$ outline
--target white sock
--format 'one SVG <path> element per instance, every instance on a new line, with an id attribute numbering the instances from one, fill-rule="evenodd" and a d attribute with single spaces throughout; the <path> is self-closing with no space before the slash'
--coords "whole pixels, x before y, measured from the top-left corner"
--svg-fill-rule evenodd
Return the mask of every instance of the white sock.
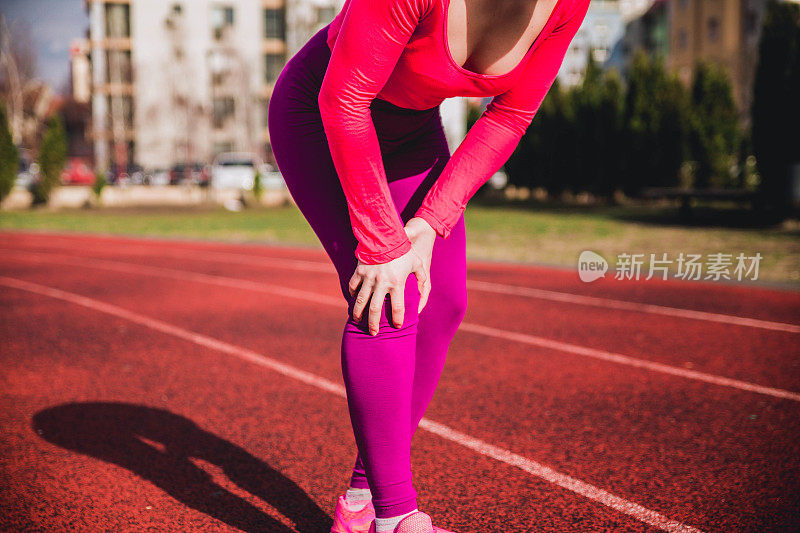
<path id="1" fill-rule="evenodd" d="M 418 509 L 414 509 L 413 511 L 395 517 L 385 518 L 375 518 L 376 533 L 389 532 L 389 533 L 393 532 L 398 523 L 404 518 L 418 511 Z"/>
<path id="2" fill-rule="evenodd" d="M 364 508 L 372 497 L 371 492 L 369 488 L 355 488 L 349 487 L 345 495 L 345 499 L 350 510 L 354 511 L 358 511 Z M 353 503 L 355 502 L 361 502 L 359 503 Z"/>

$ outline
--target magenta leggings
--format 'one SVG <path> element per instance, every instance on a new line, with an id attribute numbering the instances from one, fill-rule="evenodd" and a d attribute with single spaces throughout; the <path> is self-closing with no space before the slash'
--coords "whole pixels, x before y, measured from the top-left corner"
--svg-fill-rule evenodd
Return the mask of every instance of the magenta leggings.
<path id="1" fill-rule="evenodd" d="M 316 99 L 331 54 L 325 40 L 327 26 L 314 35 L 297 54 L 290 59 L 277 80 L 269 103 L 268 124 L 273 153 L 290 193 L 337 269 L 341 291 L 348 303 L 348 316 L 341 341 L 341 363 L 351 421 L 358 451 L 350 482 L 351 486 L 371 489 L 377 516 L 383 518 L 406 513 L 418 507 L 410 463 L 410 441 L 432 397 L 442 371 L 450 341 L 464 317 L 467 305 L 464 219 L 463 215 L 446 240 L 436 236 L 431 263 L 431 290 L 425 310 L 417 312 L 420 295 L 414 273 L 408 277 L 405 287 L 405 318 L 400 329 L 390 324 L 391 307 L 384 302 L 377 336 L 369 336 L 367 311 L 358 323 L 351 318 L 355 298 L 349 295 L 348 285 L 357 265 L 355 250 L 357 243 L 352 230 L 347 205 L 329 150 Z M 450 156 L 438 108 L 420 111 L 401 108 L 377 98 L 371 104 L 371 114 L 380 144 L 392 198 L 403 223 L 411 219 Z"/>

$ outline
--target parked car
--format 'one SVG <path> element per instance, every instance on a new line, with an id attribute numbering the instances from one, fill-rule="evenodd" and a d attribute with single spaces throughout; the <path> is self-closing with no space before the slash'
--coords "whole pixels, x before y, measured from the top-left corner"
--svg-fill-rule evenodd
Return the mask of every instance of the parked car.
<path id="1" fill-rule="evenodd" d="M 161 186 L 168 185 L 170 181 L 170 174 L 168 170 L 164 169 L 152 169 L 146 173 L 145 178 L 147 184 L 150 185 Z"/>
<path id="2" fill-rule="evenodd" d="M 28 150 L 20 150 L 19 165 L 15 185 L 24 189 L 28 189 L 38 176 L 40 169 L 38 163 L 32 160 Z"/>
<path id="3" fill-rule="evenodd" d="M 203 163 L 195 162 L 188 165 L 184 162 L 180 162 L 173 165 L 170 170 L 169 179 L 169 184 L 174 185 L 185 183 L 190 183 L 197 184 L 202 186 L 208 183 L 209 179 L 209 172 L 207 168 Z"/>
<path id="4" fill-rule="evenodd" d="M 194 183 L 195 183 L 202 187 L 208 187 L 210 183 L 211 179 L 211 166 L 207 164 L 203 164 L 199 173 L 192 179 L 195 179 Z"/>
<path id="5" fill-rule="evenodd" d="M 106 174 L 107 183 L 110 185 L 115 185 L 124 186 L 131 183 L 130 173 L 129 172 L 133 165 L 118 165 L 112 162 Z"/>
<path id="6" fill-rule="evenodd" d="M 61 183 L 64 185 L 92 185 L 95 181 L 95 173 L 83 159 L 78 157 L 69 158 L 61 174 Z"/>
<path id="7" fill-rule="evenodd" d="M 237 189 L 252 190 L 256 171 L 260 164 L 260 162 L 255 154 L 244 152 L 226 152 L 220 154 L 216 157 L 211 169 L 211 187 L 218 189 L 233 188 Z"/>
<path id="8" fill-rule="evenodd" d="M 285 189 L 286 185 L 281 173 L 268 163 L 264 163 L 258 168 L 261 175 L 261 181 L 263 189 L 269 189 L 274 190 Z"/>
<path id="9" fill-rule="evenodd" d="M 131 183 L 137 185 L 141 185 L 145 183 L 145 175 L 143 167 L 140 165 L 135 163 L 130 165 L 129 165 L 127 170 L 130 177 Z"/>

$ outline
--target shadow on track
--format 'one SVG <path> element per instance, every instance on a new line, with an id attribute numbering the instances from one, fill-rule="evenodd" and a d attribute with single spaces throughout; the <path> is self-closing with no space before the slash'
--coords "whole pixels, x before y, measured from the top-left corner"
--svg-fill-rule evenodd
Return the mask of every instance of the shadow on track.
<path id="1" fill-rule="evenodd" d="M 37 434 L 53 444 L 124 467 L 154 484 L 179 501 L 190 507 L 246 532 L 286 532 L 317 533 L 330 531 L 332 521 L 306 493 L 292 481 L 243 449 L 198 427 L 193 421 L 162 409 L 123 403 L 70 403 L 44 409 L 33 416 L 32 425 Z M 265 502 L 296 524 L 296 529 L 290 529 L 248 502 L 215 483 L 210 475 L 193 463 L 190 458 L 200 459 L 220 467 L 232 482 Z"/>

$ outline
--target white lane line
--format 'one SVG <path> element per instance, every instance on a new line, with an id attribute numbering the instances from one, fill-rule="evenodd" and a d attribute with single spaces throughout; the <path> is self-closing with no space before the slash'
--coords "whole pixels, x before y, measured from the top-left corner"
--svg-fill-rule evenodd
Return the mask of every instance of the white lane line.
<path id="1" fill-rule="evenodd" d="M 332 263 L 326 262 L 263 256 L 213 250 L 201 250 L 173 248 L 166 248 L 155 250 L 153 246 L 137 243 L 125 244 L 123 252 L 141 251 L 146 253 L 143 257 L 153 257 L 153 252 L 157 251 L 159 257 L 170 257 L 186 259 L 193 259 L 212 262 L 221 262 L 264 267 L 271 267 L 310 272 L 322 272 L 336 275 L 336 271 Z M 46 248 L 87 251 L 87 244 L 92 244 L 91 248 L 95 250 L 107 251 L 109 247 L 80 240 L 80 244 L 70 242 L 50 241 L 40 245 Z M 49 253 L 43 250 L 31 250 L 13 247 L 5 247 L 5 249 L 35 252 Z"/>
<path id="2" fill-rule="evenodd" d="M 638 358 L 550 339 L 471 323 L 463 323 L 459 329 L 473 333 L 536 346 L 630 366 L 708 383 L 795 401 L 800 401 L 800 393 L 756 384 L 703 372 L 695 371 Z"/>
<path id="3" fill-rule="evenodd" d="M 556 291 L 473 280 L 468 280 L 467 284 L 469 288 L 490 292 L 543 299 L 567 303 L 654 314 L 756 328 L 794 333 L 800 333 L 800 325 L 791 324 L 737 316 L 650 304 L 580 295 Z"/>
<path id="4" fill-rule="evenodd" d="M 607 351 L 582 346 L 533 335 L 515 332 L 462 321 L 459 330 L 564 352 L 694 380 L 789 400 L 800 401 L 800 393 L 756 384 L 703 372 L 696 371 Z M 313 292 L 278 285 L 168 268 L 143 265 L 112 260 L 90 258 L 86 259 L 64 254 L 31 252 L 14 252 L 10 255 L 27 257 L 37 262 L 42 262 L 56 258 L 63 263 L 109 270 L 137 275 L 150 274 L 183 281 L 190 281 L 278 295 L 338 307 L 346 307 L 344 300 Z"/>
<path id="5" fill-rule="evenodd" d="M 346 390 L 340 385 L 315 374 L 303 370 L 256 352 L 189 330 L 97 300 L 55 288 L 0 275 L 0 284 L 79 305 L 133 322 L 157 331 L 180 338 L 211 349 L 237 357 L 346 399 Z M 590 484 L 552 469 L 544 465 L 424 417 L 420 423 L 420 427 L 447 440 L 504 463 L 518 468 L 551 483 L 611 508 L 664 531 L 673 532 L 702 533 L 697 529 L 679 522 Z"/>
<path id="6" fill-rule="evenodd" d="M 284 287 L 280 285 L 188 271 L 105 259 L 84 258 L 71 255 L 46 252 L 14 252 L 5 255 L 5 257 L 16 255 L 26 257 L 36 262 L 45 263 L 50 259 L 57 260 L 62 263 L 127 273 L 137 275 L 148 274 L 180 280 L 198 282 L 239 289 L 262 292 L 340 307 L 344 306 L 344 299 L 336 298 L 314 292 Z"/>
<path id="7" fill-rule="evenodd" d="M 546 300 L 572 304 L 644 313 L 747 327 L 800 334 L 800 325 L 724 314 L 607 298 L 582 295 L 544 289 L 476 280 L 467 280 L 467 287 L 472 290 Z M 234 252 L 206 251 L 189 251 L 177 249 L 166 249 L 158 253 L 173 257 L 251 265 L 330 274 L 337 275 L 334 267 L 328 262 L 323 262 L 247 255 Z M 49 247 L 75 249 L 73 243 L 53 243 L 44 245 Z M 152 252 L 152 247 L 135 244 L 126 246 L 128 250 L 140 248 Z"/>
<path id="8" fill-rule="evenodd" d="M 587 483 L 559 472 L 539 463 L 471 436 L 430 420 L 423 418 L 420 423 L 421 427 L 431 432 L 498 461 L 514 466 L 556 485 L 579 494 L 623 513 L 633 516 L 641 521 L 665 531 L 674 532 L 696 532 L 700 530 L 667 518 L 658 513 Z"/>

